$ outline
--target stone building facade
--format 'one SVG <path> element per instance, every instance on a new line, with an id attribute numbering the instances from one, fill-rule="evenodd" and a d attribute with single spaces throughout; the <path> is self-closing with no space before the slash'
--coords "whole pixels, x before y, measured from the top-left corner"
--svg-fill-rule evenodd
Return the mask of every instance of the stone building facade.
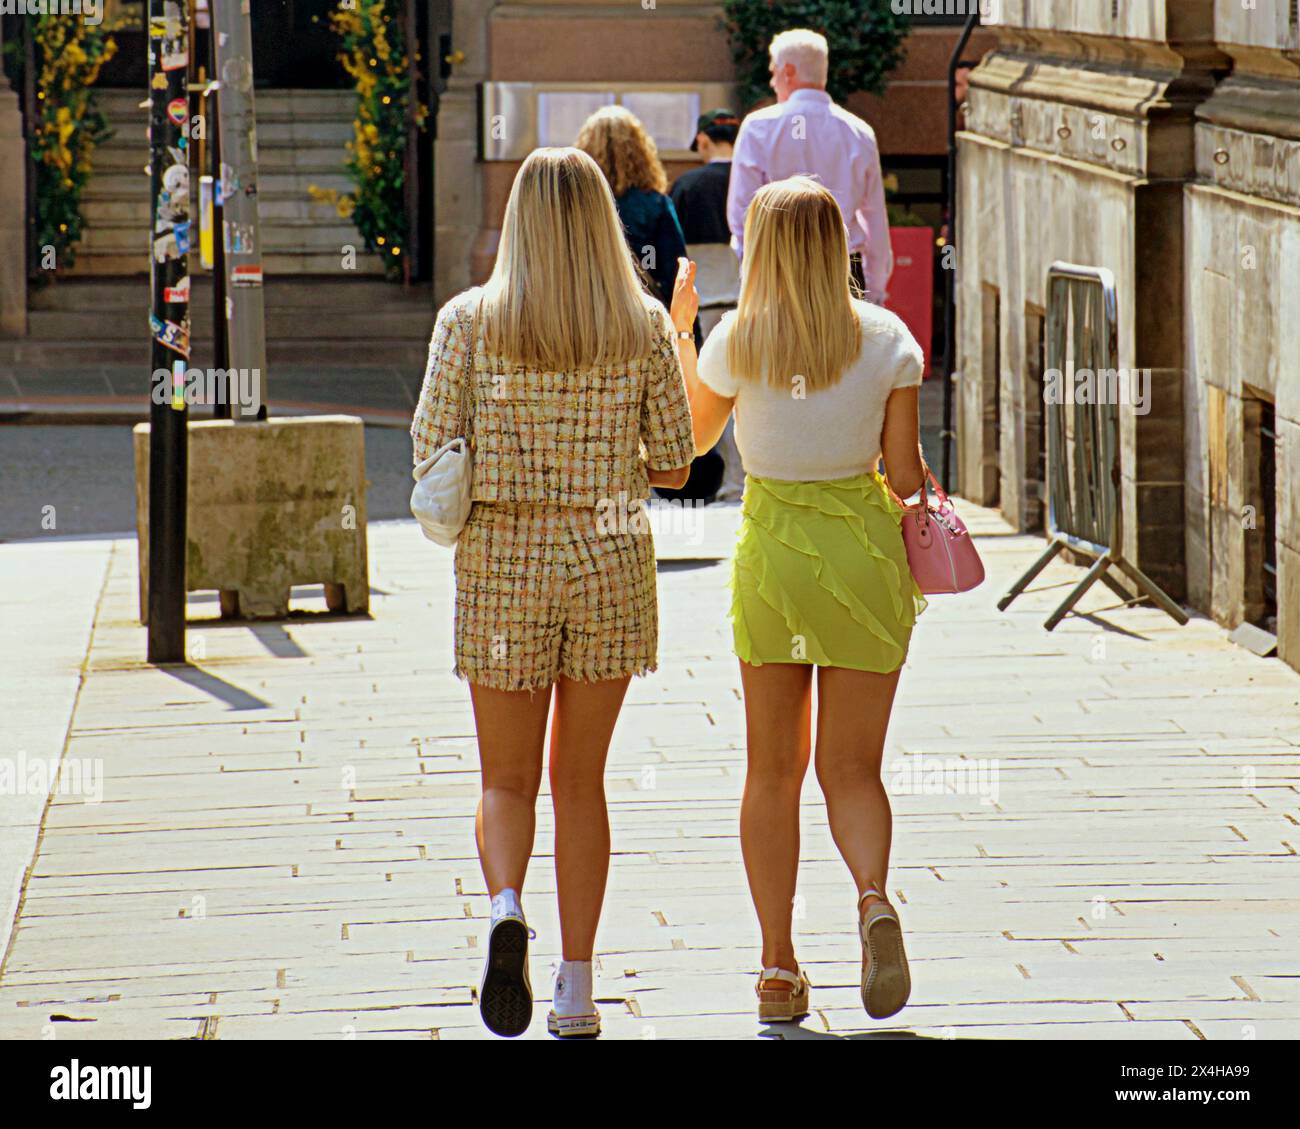
<path id="1" fill-rule="evenodd" d="M 1295 361 L 1300 333 L 1300 112 L 1297 14 L 1291 0 L 1260 0 L 1251 10 L 1232 0 L 1004 0 L 994 21 L 998 44 L 972 75 L 966 128 L 959 138 L 958 373 L 959 490 L 976 501 L 997 505 L 1022 530 L 1042 524 L 1045 291 L 1048 266 L 1058 259 L 1112 270 L 1118 290 L 1119 368 L 1151 371 L 1146 403 L 1120 405 L 1120 499 L 1126 555 L 1170 593 L 1233 627 L 1248 620 L 1277 631 L 1281 656 L 1300 667 L 1300 454 L 1300 372 Z"/>
<path id="2" fill-rule="evenodd" d="M 1214 36 L 1234 68 L 1197 112 L 1194 180 L 1185 191 L 1187 393 L 1186 498 L 1188 590 L 1192 602 L 1229 626 L 1277 617 L 1280 655 L 1300 668 L 1300 15 L 1294 2 L 1262 0 L 1252 12 L 1235 0 L 1218 0 Z"/>
<path id="3" fill-rule="evenodd" d="M 436 202 L 438 260 L 435 290 L 440 297 L 451 295 L 490 270 L 504 206 L 519 162 L 478 160 L 478 89 L 482 83 L 614 82 L 623 84 L 732 83 L 735 71 L 723 24 L 721 3 L 701 3 L 696 0 L 656 0 L 653 4 L 615 0 L 451 0 L 453 46 L 456 59 L 439 111 Z M 891 75 L 885 96 L 854 95 L 847 105 L 875 128 L 883 156 L 914 168 L 929 161 L 939 169 L 946 150 L 946 67 L 961 29 L 951 22 L 927 23 L 921 20 L 907 39 L 907 60 Z M 965 56 L 976 61 L 995 42 L 990 32 L 977 32 Z M 687 161 L 665 161 L 670 179 L 692 166 Z"/>
<path id="4" fill-rule="evenodd" d="M 417 0 L 430 37 L 426 74 L 436 66 L 439 80 L 433 168 L 421 165 L 422 223 L 430 220 L 426 187 L 431 185 L 434 306 L 484 275 L 493 260 L 503 211 L 519 158 L 484 160 L 479 156 L 483 86 L 602 84 L 649 87 L 676 83 L 729 91 L 735 73 L 719 0 Z M 349 192 L 344 143 L 352 131 L 352 84 L 334 58 L 337 46 L 327 24 L 333 0 L 254 5 L 253 22 L 263 180 L 261 199 L 272 275 L 335 273 L 335 246 L 356 243 L 355 234 L 328 202 L 312 199 L 311 188 Z M 100 77 L 98 95 L 116 139 L 95 149 L 94 174 L 81 203 L 87 229 L 69 273 L 141 277 L 148 263 L 135 232 L 147 215 L 147 180 L 135 177 L 141 160 L 134 150 L 145 124 L 139 94 L 145 83 L 146 7 L 140 0 L 109 0 L 104 17 L 114 25 L 119 51 Z M 937 225 L 946 140 L 946 65 L 960 31 L 959 20 L 918 15 L 906 45 L 907 60 L 890 75 L 886 96 L 854 95 L 848 105 L 874 126 L 886 159 L 895 163 L 904 193 L 919 184 L 929 196 L 928 217 Z M 18 97 L 0 70 L 0 229 L 0 341 L 28 336 L 27 221 L 24 206 L 25 141 Z M 994 42 L 991 35 L 980 32 L 971 41 L 967 57 L 975 61 Z M 361 254 L 357 276 L 383 273 L 378 256 Z M 670 178 L 691 167 L 690 153 L 666 162 Z M 0 29 L 14 31 L 13 16 Z"/>

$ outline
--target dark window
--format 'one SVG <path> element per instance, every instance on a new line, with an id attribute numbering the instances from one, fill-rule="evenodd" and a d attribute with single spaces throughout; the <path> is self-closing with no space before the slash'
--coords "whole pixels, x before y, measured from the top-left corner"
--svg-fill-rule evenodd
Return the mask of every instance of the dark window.
<path id="1" fill-rule="evenodd" d="M 1045 392 L 1045 312 L 1039 307 L 1030 305 L 1026 310 L 1025 321 L 1024 407 L 1025 433 L 1025 528 L 1030 531 L 1042 529 L 1045 522 L 1047 465 L 1047 440 Z"/>
<path id="2" fill-rule="evenodd" d="M 983 444 L 979 504 L 996 507 L 1000 504 L 1001 373 L 1000 292 L 996 287 L 985 284 L 982 289 L 981 392 Z"/>
<path id="3" fill-rule="evenodd" d="M 1261 401 L 1259 419 L 1259 491 L 1261 511 L 1259 528 L 1263 536 L 1262 580 L 1264 619 L 1276 622 L 1278 603 L 1276 464 L 1276 430 L 1275 405 Z"/>

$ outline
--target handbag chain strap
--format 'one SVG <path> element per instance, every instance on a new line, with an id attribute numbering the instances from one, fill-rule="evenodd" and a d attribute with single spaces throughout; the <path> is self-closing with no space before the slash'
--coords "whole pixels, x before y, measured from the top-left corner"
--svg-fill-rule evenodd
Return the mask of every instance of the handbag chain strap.
<path id="1" fill-rule="evenodd" d="M 478 325 L 482 302 L 481 297 L 471 319 L 462 372 L 461 403 L 460 417 L 458 431 L 472 449 L 474 443 L 471 433 L 473 418 L 473 396 L 474 392 L 473 367 L 477 343 Z"/>

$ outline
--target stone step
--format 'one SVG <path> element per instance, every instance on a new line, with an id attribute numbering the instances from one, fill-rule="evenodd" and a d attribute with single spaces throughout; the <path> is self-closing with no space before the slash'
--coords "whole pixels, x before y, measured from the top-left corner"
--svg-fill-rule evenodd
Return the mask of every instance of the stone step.
<path id="1" fill-rule="evenodd" d="M 335 167 L 336 171 L 275 171 L 259 176 L 259 192 L 262 197 L 309 198 L 308 187 L 313 186 L 345 193 L 352 191 L 354 186 L 344 170 L 344 163 L 340 160 Z M 114 198 L 148 198 L 150 180 L 141 167 L 128 171 L 111 170 L 93 175 L 83 195 L 83 200 Z"/>
<path id="2" fill-rule="evenodd" d="M 410 373 L 413 382 L 419 380 L 427 360 L 427 342 L 387 341 L 380 339 L 360 343 L 323 339 L 270 339 L 268 343 L 268 364 L 273 374 L 276 364 L 315 364 L 332 369 L 382 365 L 400 368 Z M 0 369 L 97 369 L 107 367 L 138 367 L 142 374 L 148 374 L 150 361 L 149 342 L 143 338 L 138 340 L 79 343 L 54 342 L 26 339 L 0 340 Z M 191 363 L 201 367 L 211 364 L 211 343 L 200 337 L 192 341 Z M 96 380 L 95 392 L 103 388 Z"/>
<path id="3" fill-rule="evenodd" d="M 296 117 L 279 120 L 264 121 L 259 118 L 257 125 L 257 138 L 259 154 L 263 148 L 289 147 L 301 144 L 317 147 L 335 145 L 340 148 L 355 135 L 351 116 L 340 119 L 327 118 L 305 119 Z"/>
<path id="4" fill-rule="evenodd" d="M 354 137 L 353 120 L 327 118 L 274 120 L 265 122 L 258 118 L 257 135 L 259 155 L 265 150 L 298 146 L 313 148 L 340 148 Z M 139 151 L 148 153 L 147 118 L 142 112 L 138 118 L 112 118 L 109 124 L 114 133 L 95 147 L 95 153 L 115 151 Z"/>
<path id="5" fill-rule="evenodd" d="M 114 252 L 99 254 L 78 255 L 76 263 L 67 270 L 70 277 L 135 275 L 148 273 L 148 260 L 145 253 Z M 268 274 L 285 275 L 316 275 L 339 272 L 340 258 L 337 252 L 270 253 L 263 257 L 263 268 Z M 359 252 L 356 263 L 356 274 L 367 276 L 383 276 L 384 264 L 378 256 Z"/>
<path id="6" fill-rule="evenodd" d="M 414 314 L 433 310 L 432 290 L 428 284 L 414 284 L 410 288 L 383 280 L 340 277 L 337 272 L 329 276 L 286 279 L 269 276 L 264 287 L 266 309 L 329 308 L 343 306 L 364 310 L 381 307 L 404 309 Z M 44 311 L 75 311 L 89 308 L 129 310 L 146 305 L 149 299 L 149 282 L 144 276 L 131 276 L 87 280 L 69 279 L 31 291 L 30 309 Z M 211 302 L 210 278 L 204 274 L 197 274 L 192 281 L 192 301 L 195 306 Z"/>
<path id="7" fill-rule="evenodd" d="M 378 308 L 366 310 L 332 307 L 316 311 L 299 308 L 268 308 L 265 319 L 267 338 L 278 340 L 326 340 L 364 342 L 375 339 L 427 346 L 435 317 L 432 309 L 420 317 L 405 309 Z M 102 342 L 132 341 L 146 338 L 149 315 L 147 301 L 131 310 L 89 308 L 81 311 L 28 311 L 29 338 L 54 342 L 66 339 Z M 191 304 L 192 334 L 211 337 L 212 311 L 210 301 Z"/>
<path id="8" fill-rule="evenodd" d="M 312 200 L 309 190 L 314 187 L 346 194 L 354 189 L 345 169 L 348 156 L 345 145 L 353 136 L 356 97 L 353 91 L 309 91 L 270 89 L 255 94 L 259 155 L 259 204 L 262 221 L 263 264 L 268 273 L 296 276 L 339 273 L 343 246 L 358 248 L 356 275 L 372 277 L 384 274 L 383 257 L 365 252 L 355 227 L 329 204 Z M 97 149 L 94 160 L 95 170 L 83 196 L 84 232 L 69 277 L 78 278 L 144 273 L 148 270 L 147 248 L 142 245 L 150 214 L 147 135 L 148 111 L 146 92 L 130 89 L 102 89 L 97 92 L 99 106 L 114 134 Z"/>
<path id="9" fill-rule="evenodd" d="M 308 143 L 274 146 L 259 146 L 259 174 L 296 172 L 335 172 L 344 167 L 349 156 L 343 144 L 334 139 L 326 143 L 315 145 Z M 92 164 L 97 174 L 142 174 L 147 165 L 149 154 L 146 144 L 110 144 L 97 146 L 92 156 Z"/>
<path id="10" fill-rule="evenodd" d="M 142 195 L 137 198 L 105 197 L 83 201 L 82 213 L 87 225 L 97 228 L 129 227 L 137 231 L 148 221 L 149 203 L 147 196 Z M 337 224 L 345 221 L 339 217 L 334 205 L 329 202 L 281 197 L 259 198 L 259 215 L 263 223 L 270 226 L 288 222 Z"/>
<path id="11" fill-rule="evenodd" d="M 350 222 L 336 218 L 330 223 L 308 220 L 285 220 L 261 226 L 262 251 L 289 253 L 300 249 L 306 253 L 332 251 L 338 256 L 344 246 L 352 246 L 361 252 L 361 238 Z M 87 223 L 77 246 L 77 254 L 120 253 L 142 248 L 148 239 L 147 228 L 137 224 L 124 224 L 116 226 L 92 227 Z"/>
<path id="12" fill-rule="evenodd" d="M 146 143 L 110 143 L 97 146 L 90 157 L 93 169 L 91 184 L 107 175 L 140 175 L 141 179 L 147 179 L 144 171 L 149 161 L 149 153 Z"/>
<path id="13" fill-rule="evenodd" d="M 255 114 L 260 128 L 262 122 L 290 119 L 345 119 L 350 122 L 356 114 L 357 98 L 354 91 L 262 89 L 254 92 Z M 147 120 L 148 108 L 141 106 L 147 92 L 143 91 L 100 87 L 96 91 L 97 106 L 113 124 L 116 119 L 138 118 L 142 123 Z"/>

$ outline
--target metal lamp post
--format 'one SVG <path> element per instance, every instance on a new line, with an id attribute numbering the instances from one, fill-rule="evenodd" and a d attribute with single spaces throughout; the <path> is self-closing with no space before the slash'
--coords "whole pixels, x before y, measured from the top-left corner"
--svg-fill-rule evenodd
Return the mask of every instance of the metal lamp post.
<path id="1" fill-rule="evenodd" d="M 185 379 L 190 350 L 189 281 L 188 256 L 191 241 L 188 147 L 187 143 L 189 36 L 187 7 L 173 0 L 149 0 L 149 46 L 151 221 L 150 238 L 151 305 L 150 318 L 151 352 L 149 471 L 149 551 L 147 659 L 153 663 L 185 661 L 187 490 L 187 413 Z"/>

